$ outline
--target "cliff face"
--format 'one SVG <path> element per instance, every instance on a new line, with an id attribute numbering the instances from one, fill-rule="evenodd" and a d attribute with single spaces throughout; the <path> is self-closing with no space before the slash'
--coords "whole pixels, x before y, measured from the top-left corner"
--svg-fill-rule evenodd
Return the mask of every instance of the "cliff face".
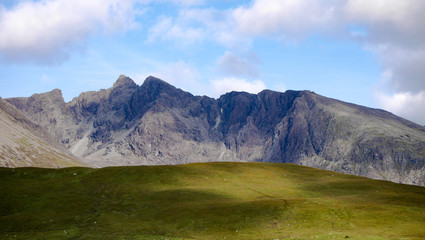
<path id="1" fill-rule="evenodd" d="M 381 110 L 372 109 L 323 97 L 308 91 L 287 91 L 283 93 L 266 90 L 256 95 L 242 92 L 233 92 L 223 95 L 218 99 L 196 96 L 178 89 L 159 79 L 150 76 L 140 87 L 124 75 L 120 77 L 112 88 L 95 92 L 86 92 L 65 104 L 59 90 L 26 98 L 6 99 L 26 114 L 26 116 L 62 141 L 73 154 L 81 158 L 87 165 L 94 166 L 156 164 L 172 164 L 213 161 L 244 161 L 289 162 L 358 175 L 412 184 L 425 185 L 425 128 Z"/>
<path id="2" fill-rule="evenodd" d="M 34 123 L 28 119 L 15 107 L 1 98 L 0 99 L 0 167 L 45 167 L 49 168 L 56 167 L 85 166 L 81 162 L 68 151 L 65 146 L 57 142 L 56 138 L 50 135 L 40 126 Z"/>

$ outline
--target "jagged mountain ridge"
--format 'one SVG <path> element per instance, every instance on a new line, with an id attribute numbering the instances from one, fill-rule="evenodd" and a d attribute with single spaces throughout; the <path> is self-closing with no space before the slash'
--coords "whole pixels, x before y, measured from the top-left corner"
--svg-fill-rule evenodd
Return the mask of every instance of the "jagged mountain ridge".
<path id="1" fill-rule="evenodd" d="M 77 158 L 72 155 L 64 145 L 58 142 L 56 138 L 50 135 L 40 126 L 27 119 L 18 109 L 0 97 L 0 167 L 44 167 L 51 168 L 77 166 L 86 166 L 77 160 Z"/>
<path id="2" fill-rule="evenodd" d="M 244 161 L 289 162 L 358 175 L 412 184 L 425 185 L 425 128 L 382 110 L 372 109 L 324 97 L 308 91 L 287 91 L 283 93 L 265 90 L 256 95 L 243 92 L 232 92 L 222 95 L 218 100 L 204 96 L 194 96 L 154 77 L 148 77 L 140 87 L 126 76 L 120 76 L 112 88 L 95 92 L 86 92 L 75 98 L 71 102 L 65 103 L 59 89 L 27 98 L 12 98 L 7 100 L 26 114 L 31 120 L 47 129 L 49 133 L 61 140 L 73 154 L 81 158 L 87 165 L 99 167 L 117 165 L 166 164 L 215 161 Z"/>

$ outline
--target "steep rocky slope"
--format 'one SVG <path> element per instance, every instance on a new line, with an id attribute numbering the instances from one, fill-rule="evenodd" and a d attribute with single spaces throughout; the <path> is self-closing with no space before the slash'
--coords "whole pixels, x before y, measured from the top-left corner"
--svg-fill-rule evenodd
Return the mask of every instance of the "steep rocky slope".
<path id="1" fill-rule="evenodd" d="M 287 91 L 283 93 L 266 90 L 256 95 L 242 92 L 229 92 L 216 100 L 205 96 L 195 96 L 176 88 L 161 80 L 154 77 L 148 77 L 141 86 L 136 85 L 132 80 L 121 75 L 112 88 L 95 92 L 83 93 L 68 103 L 64 102 L 59 90 L 33 96 L 29 98 L 13 98 L 7 100 L 25 113 L 30 119 L 46 128 L 50 133 L 60 139 L 73 154 L 83 159 L 86 164 L 93 166 L 156 164 L 175 164 L 193 162 L 222 161 L 244 161 L 289 162 L 364 176 L 412 184 L 425 185 L 425 128 L 381 110 L 372 109 L 327 98 L 308 91 Z"/>
<path id="2" fill-rule="evenodd" d="M 33 123 L 29 120 L 17 109 L 11 104 L 0 98 L 0 167 L 26 167 L 30 166 L 43 167 L 58 167 L 81 166 L 85 166 L 74 157 L 73 157 L 69 151 L 53 137 L 51 136 L 38 125 Z"/>

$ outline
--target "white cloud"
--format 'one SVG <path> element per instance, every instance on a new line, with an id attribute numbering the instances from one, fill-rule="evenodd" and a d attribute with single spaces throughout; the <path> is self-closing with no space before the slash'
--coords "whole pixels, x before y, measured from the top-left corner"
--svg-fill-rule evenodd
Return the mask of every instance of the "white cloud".
<path id="1" fill-rule="evenodd" d="M 407 14 L 412 6 L 412 1 L 386 0 L 376 0 L 372 1 L 366 0 L 348 0 L 345 6 L 347 13 L 353 18 L 358 19 L 362 19 L 368 22 L 392 22 L 398 24 L 402 22 L 405 22 L 408 17 Z"/>
<path id="2" fill-rule="evenodd" d="M 284 35 L 291 38 L 303 36 L 310 33 L 335 27 L 339 22 L 335 21 L 337 12 L 336 6 L 334 5 L 335 1 L 318 1 L 296 0 L 256 0 L 248 7 L 243 6 L 236 9 L 233 14 L 238 32 L 252 36 L 275 35 Z"/>
<path id="3" fill-rule="evenodd" d="M 372 1 L 364 0 L 348 0 L 341 11 L 344 17 L 343 21 L 347 24 L 353 23 L 365 25 L 368 29 L 368 35 L 365 40 L 371 44 L 389 44 L 406 48 L 425 47 L 425 30 L 424 32 L 425 23 L 423 20 L 423 14 L 425 11 L 425 2 L 421 0 L 376 0 Z"/>
<path id="4" fill-rule="evenodd" d="M 144 4 L 157 3 L 167 4 L 171 3 L 175 4 L 179 6 L 188 7 L 193 6 L 197 6 L 205 4 L 206 1 L 204 0 L 142 0 Z"/>
<path id="5" fill-rule="evenodd" d="M 183 41 L 189 43 L 205 41 L 214 41 L 223 45 L 228 48 L 245 50 L 251 47 L 252 41 L 252 37 L 268 35 L 280 35 L 284 32 L 288 37 L 292 38 L 306 35 L 312 31 L 318 31 L 319 28 L 323 30 L 336 28 L 333 25 L 339 25 L 339 21 L 333 21 L 335 17 L 335 7 L 330 4 L 323 6 L 323 1 L 289 0 L 255 0 L 251 6 L 242 6 L 235 9 L 219 10 L 212 8 L 184 8 L 179 10 L 176 18 L 164 17 L 159 18 L 157 23 L 150 30 L 149 42 L 157 39 L 166 40 L 173 40 L 177 42 Z"/>
<path id="6" fill-rule="evenodd" d="M 368 43 L 380 44 L 385 43 L 407 46 L 425 45 L 425 36 L 423 16 L 425 9 L 425 2 L 421 0 L 349 0 L 319 0 L 315 1 L 305 0 L 253 0 L 252 4 L 236 8 L 232 13 L 234 23 L 238 33 L 250 36 L 283 36 L 290 39 L 297 39 L 313 34 L 342 35 L 350 37 L 351 33 L 349 27 L 355 25 L 362 25 L 366 27 L 367 33 L 367 38 L 361 38 Z"/>
<path id="7" fill-rule="evenodd" d="M 238 55 L 232 52 L 226 51 L 217 61 L 217 67 L 220 72 L 234 76 L 239 77 L 245 77 L 243 76 L 254 78 L 258 77 L 259 73 L 257 65 L 259 61 L 258 57 L 254 54 L 249 55 L 245 56 Z"/>
<path id="8" fill-rule="evenodd" d="M 179 5 L 188 6 L 202 5 L 205 4 L 205 0 L 162 0 L 165 1 L 169 1 Z"/>
<path id="9" fill-rule="evenodd" d="M 377 92 L 375 97 L 377 102 L 379 106 L 395 114 L 415 122 L 422 125 L 425 125 L 425 114 L 424 110 L 425 102 L 425 90 L 417 93 L 413 94 L 409 92 L 404 92 L 392 94 L 386 94 L 382 92 Z"/>
<path id="10" fill-rule="evenodd" d="M 178 23 L 174 23 L 172 18 L 167 17 L 163 17 L 159 22 L 150 28 L 147 41 L 149 42 L 153 42 L 157 39 L 166 40 L 173 40 L 177 42 L 182 45 L 187 45 L 202 41 L 204 37 L 203 29 L 201 28 L 188 27 Z"/>
<path id="11" fill-rule="evenodd" d="M 416 93 L 425 90 L 425 48 L 421 48 L 412 50 L 391 45 L 381 45 L 371 50 L 378 54 L 383 69 L 387 72 L 386 83 L 395 91 Z"/>
<path id="12" fill-rule="evenodd" d="M 116 0 L 76 0 L 72 1 L 64 0 L 42 0 L 40 1 L 23 1 L 9 9 L 4 8 L 0 8 L 0 54 L 5 61 L 16 62 L 34 62 L 40 64 L 53 64 L 61 62 L 65 60 L 73 50 L 83 48 L 88 37 L 92 34 L 98 32 L 107 32 L 124 31 L 134 26 L 134 18 L 138 12 L 133 7 L 137 0 L 126 0 L 122 1 Z"/>
<path id="13" fill-rule="evenodd" d="M 161 40 L 174 41 L 180 45 L 187 46 L 194 43 L 199 43 L 205 41 L 214 41 L 229 48 L 236 49 L 245 49 L 251 46 L 251 40 L 237 33 L 233 26 L 234 25 L 232 16 L 230 10 L 219 10 L 212 8 L 203 9 L 201 8 L 183 8 L 178 11 L 178 15 L 174 18 L 163 16 L 159 18 L 157 23 L 149 29 L 149 35 L 147 38 L 148 42 L 152 42 L 158 39 Z"/>
<path id="14" fill-rule="evenodd" d="M 211 84 L 215 92 L 214 97 L 217 97 L 228 92 L 235 91 L 243 91 L 251 93 L 257 93 L 265 89 L 266 89 L 266 87 L 265 83 L 260 80 L 249 81 L 245 79 L 237 78 L 221 78 L 223 79 L 219 79 L 213 80 L 212 79 Z"/>

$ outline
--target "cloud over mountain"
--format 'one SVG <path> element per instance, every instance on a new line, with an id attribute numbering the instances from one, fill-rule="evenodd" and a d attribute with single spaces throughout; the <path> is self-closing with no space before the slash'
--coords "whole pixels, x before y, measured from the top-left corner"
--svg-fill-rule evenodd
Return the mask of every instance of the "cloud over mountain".
<path id="1" fill-rule="evenodd" d="M 389 104 L 400 96 L 418 96 L 425 93 L 425 71 L 423 65 L 425 58 L 425 23 L 422 16 L 425 11 L 425 1 L 419 0 L 320 0 L 316 1 L 304 0 L 257 0 L 230 3 L 226 1 L 219 1 L 212 3 L 202 0 L 104 0 L 82 1 L 49 0 L 27 1 L 0 6 L 0 60 L 6 63 L 53 65 L 60 65 L 74 53 L 84 51 L 90 39 L 110 33 L 138 31 L 140 44 L 152 45 L 157 42 L 171 43 L 186 50 L 197 51 L 192 48 L 206 45 L 220 52 L 210 57 L 210 65 L 216 64 L 222 79 L 237 78 L 252 82 L 259 77 L 266 81 L 257 60 L 250 59 L 249 54 L 255 54 L 257 44 L 265 39 L 288 44 L 298 44 L 314 36 L 320 36 L 326 39 L 357 43 L 366 51 L 373 54 L 385 76 L 375 90 L 377 107 L 383 107 L 410 119 L 420 119 L 421 123 L 425 123 L 425 114 L 419 109 L 407 112 L 396 109 L 404 109 Z M 169 62 L 196 62 L 175 57 L 163 60 L 165 65 Z M 215 76 L 199 76 L 195 80 L 211 81 Z M 420 106 L 419 98 L 414 97 L 410 106 Z M 205 68 L 201 69 L 196 66 L 190 72 L 204 72 Z M 137 54 L 144 55 L 143 50 Z"/>
<path id="2" fill-rule="evenodd" d="M 425 23 L 422 19 L 425 11 L 425 2 L 418 0 L 399 1 L 395 0 L 379 0 L 375 1 L 357 0 L 350 0 L 336 1 L 332 0 L 320 1 L 296 0 L 255 0 L 247 5 L 242 5 L 234 9 L 219 10 L 213 9 L 196 9 L 184 10 L 187 14 L 180 13 L 174 20 L 174 24 L 169 21 L 167 30 L 162 28 L 162 32 L 170 34 L 177 28 L 181 33 L 196 31 L 196 40 L 214 40 L 230 49 L 250 49 L 251 44 L 258 38 L 264 37 L 293 42 L 301 41 L 313 35 L 318 35 L 350 41 L 356 41 L 363 45 L 364 49 L 373 53 L 377 56 L 383 72 L 390 73 L 389 78 L 383 79 L 382 83 L 387 89 L 378 89 L 377 95 L 386 95 L 385 99 L 397 99 L 396 94 L 412 95 L 425 92 L 425 84 L 423 63 L 425 59 Z M 425 115 L 419 118 L 405 111 L 398 111 L 399 107 L 388 107 L 388 101 L 382 102 L 380 97 L 377 101 L 378 105 L 410 119 L 422 119 L 419 121 L 425 122 Z M 242 60 L 231 62 L 240 64 L 227 65 L 225 69 L 228 73 L 240 72 Z M 231 56 L 228 52 L 219 61 L 229 60 Z M 410 98 L 415 106 L 421 105 L 414 98 Z M 186 34 L 191 39 L 193 34 Z M 176 36 L 176 40 L 180 39 Z"/>

